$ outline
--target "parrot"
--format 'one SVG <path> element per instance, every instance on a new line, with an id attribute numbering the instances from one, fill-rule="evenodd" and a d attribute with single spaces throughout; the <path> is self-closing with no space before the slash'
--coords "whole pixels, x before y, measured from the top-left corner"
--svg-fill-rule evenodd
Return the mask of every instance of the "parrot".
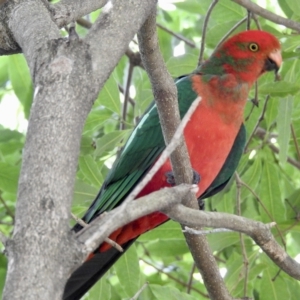
<path id="1" fill-rule="evenodd" d="M 268 32 L 257 30 L 249 30 L 235 34 L 219 45 L 209 58 L 200 65 L 190 74 L 181 76 L 176 82 L 178 102 L 180 117 L 184 116 L 195 99 L 201 99 L 186 126 L 183 133 L 191 163 L 193 171 L 193 183 L 198 185 L 197 196 L 200 208 L 203 206 L 203 199 L 210 197 L 223 189 L 234 173 L 244 150 L 246 135 L 243 115 L 249 92 L 255 81 L 263 74 L 269 71 L 274 71 L 276 75 L 282 63 L 280 44 L 277 38 Z M 123 202 L 128 194 L 134 189 L 149 171 L 166 147 L 156 106 L 154 102 L 142 117 L 117 157 L 104 182 L 97 196 L 83 217 L 84 222 L 89 223 L 104 212 L 112 210 Z M 104 242 L 99 247 L 69 278 L 65 287 L 63 299 L 68 300 L 80 299 L 107 271 L 123 253 Z M 135 240 L 142 234 L 162 224 L 168 220 L 167 216 L 160 212 L 155 212 L 129 223 L 113 233 L 108 237 L 117 243 L 126 251 Z M 137 196 L 138 198 L 175 184 L 170 160 L 167 160 Z M 73 229 L 76 233 L 82 229 L 82 225 L 76 224 Z"/>

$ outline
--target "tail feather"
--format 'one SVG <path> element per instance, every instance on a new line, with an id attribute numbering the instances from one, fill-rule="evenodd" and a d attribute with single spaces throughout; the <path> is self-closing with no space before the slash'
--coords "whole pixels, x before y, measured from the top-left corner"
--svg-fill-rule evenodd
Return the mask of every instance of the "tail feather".
<path id="1" fill-rule="evenodd" d="M 63 300 L 78 300 L 101 278 L 120 257 L 124 253 L 132 244 L 135 240 L 135 239 L 128 242 L 122 246 L 124 252 L 119 252 L 116 248 L 111 248 L 104 252 L 96 252 L 92 258 L 88 260 L 75 271 L 68 280 L 64 291 Z"/>

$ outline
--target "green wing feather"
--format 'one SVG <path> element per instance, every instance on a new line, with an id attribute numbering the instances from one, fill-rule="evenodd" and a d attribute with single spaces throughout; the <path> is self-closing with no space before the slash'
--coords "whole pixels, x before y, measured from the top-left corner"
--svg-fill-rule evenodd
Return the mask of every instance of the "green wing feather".
<path id="1" fill-rule="evenodd" d="M 105 211 L 111 210 L 122 202 L 125 198 L 142 179 L 147 173 L 162 152 L 165 148 L 164 138 L 162 133 L 157 109 L 155 104 L 153 103 L 141 119 L 139 123 L 132 133 L 121 152 L 116 160 L 95 200 L 83 218 L 85 222 L 89 222 L 95 217 Z M 189 75 L 179 79 L 176 83 L 178 94 L 178 98 L 180 114 L 182 118 L 192 103 L 198 97 L 192 88 L 191 76 Z"/>

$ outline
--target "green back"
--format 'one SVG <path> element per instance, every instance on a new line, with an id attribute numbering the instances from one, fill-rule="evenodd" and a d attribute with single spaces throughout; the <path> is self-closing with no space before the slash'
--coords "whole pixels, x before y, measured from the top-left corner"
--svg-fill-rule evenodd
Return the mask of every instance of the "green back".
<path id="1" fill-rule="evenodd" d="M 89 222 L 94 218 L 103 212 L 111 210 L 120 204 L 133 189 L 143 178 L 165 148 L 165 145 L 162 133 L 157 110 L 155 103 L 152 103 L 134 130 L 114 163 L 97 196 L 83 218 L 85 222 Z M 201 196 L 199 200 L 209 197 L 217 193 L 223 189 L 234 173 L 236 169 L 243 152 L 246 139 L 246 133 L 244 125 L 242 125 L 233 145 L 232 149 L 219 174 L 210 186 Z M 191 75 L 180 78 L 176 83 L 178 94 L 178 100 L 181 119 L 189 108 L 193 101 L 197 98 L 197 94 L 192 89 Z"/>
<path id="2" fill-rule="evenodd" d="M 143 178 L 165 148 L 164 138 L 161 129 L 156 103 L 152 103 L 130 136 L 124 147 L 121 151 L 113 166 L 105 180 L 103 185 L 96 198 L 87 212 L 84 217 L 85 222 L 89 222 L 95 217 L 105 211 L 108 211 L 119 205 L 133 189 Z M 182 118 L 192 103 L 198 97 L 192 88 L 191 76 L 186 76 L 179 79 L 176 83 L 178 94 L 178 98 L 180 114 Z"/>

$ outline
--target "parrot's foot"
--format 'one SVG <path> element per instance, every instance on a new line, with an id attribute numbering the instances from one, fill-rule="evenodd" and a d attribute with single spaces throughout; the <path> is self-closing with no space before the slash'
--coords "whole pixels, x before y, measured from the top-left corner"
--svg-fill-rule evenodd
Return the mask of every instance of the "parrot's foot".
<path id="1" fill-rule="evenodd" d="M 165 173 L 167 183 L 171 185 L 171 186 L 175 186 L 176 182 L 175 184 L 175 178 L 173 172 L 174 171 L 170 171 Z M 201 178 L 199 173 L 193 169 L 193 182 L 191 183 L 196 184 L 198 184 L 199 183 Z"/>
<path id="2" fill-rule="evenodd" d="M 205 203 L 204 199 L 198 199 L 198 201 L 199 209 L 203 211 L 205 210 Z"/>

